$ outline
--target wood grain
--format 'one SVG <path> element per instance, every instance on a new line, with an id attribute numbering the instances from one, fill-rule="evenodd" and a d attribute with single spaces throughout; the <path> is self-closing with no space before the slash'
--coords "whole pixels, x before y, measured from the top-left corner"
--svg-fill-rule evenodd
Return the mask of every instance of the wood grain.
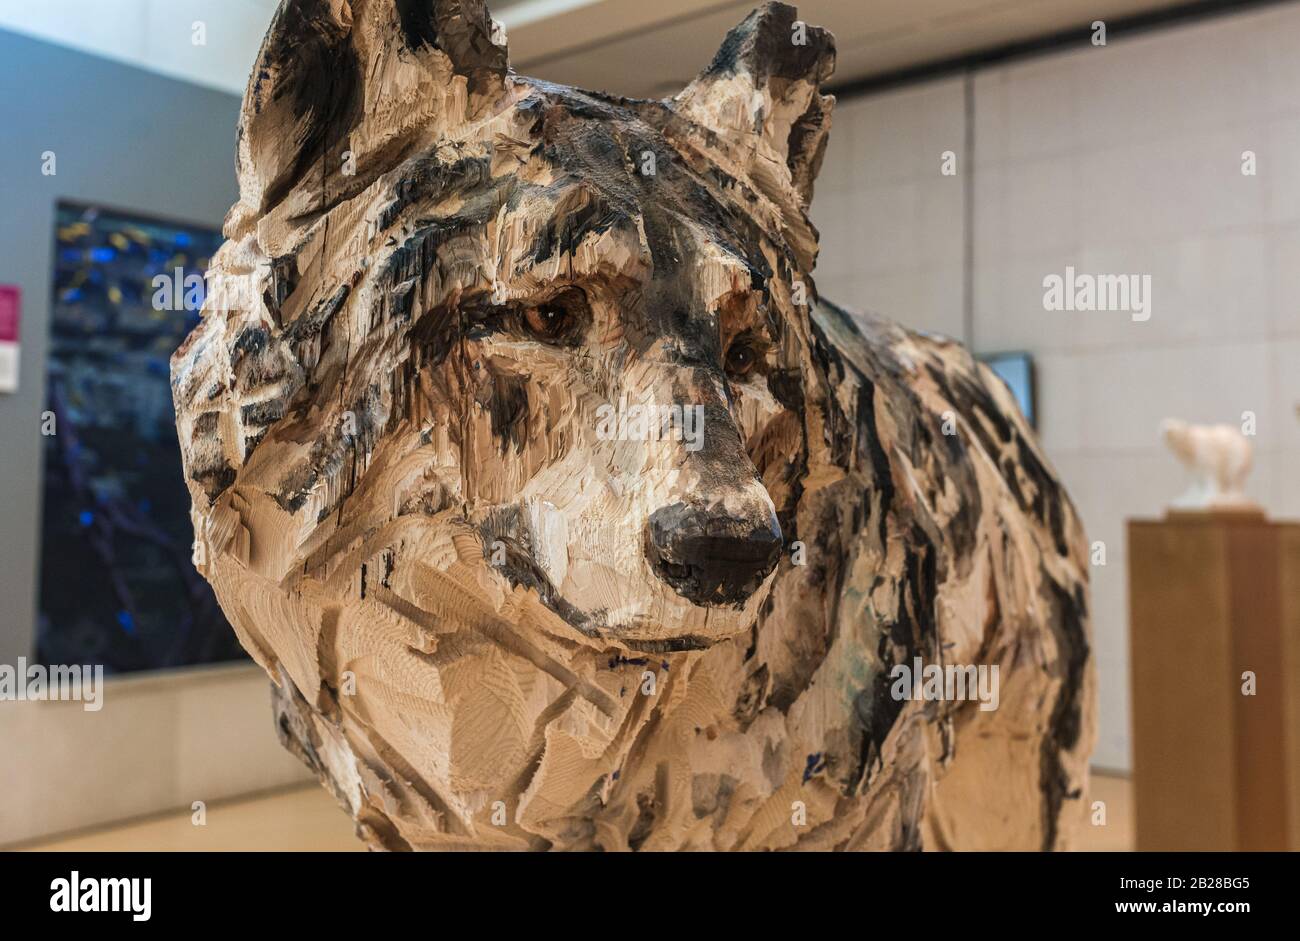
<path id="1" fill-rule="evenodd" d="M 241 198 L 229 214 L 202 321 L 172 360 L 177 422 L 204 570 L 244 645 L 275 681 L 277 721 L 286 745 L 320 774 L 373 848 L 553 850 L 1059 848 L 1081 818 L 1094 725 L 1085 540 L 1074 509 L 1005 386 L 956 343 L 848 313 L 816 295 L 817 233 L 806 215 L 831 119 L 834 40 L 781 3 L 762 6 L 726 37 L 714 61 L 676 98 L 636 101 L 525 79 L 508 70 L 504 35 L 474 0 L 285 0 L 264 44 L 245 99 L 237 146 Z M 998 703 L 900 698 L 891 674 L 919 656 L 925 663 L 999 668 Z"/>

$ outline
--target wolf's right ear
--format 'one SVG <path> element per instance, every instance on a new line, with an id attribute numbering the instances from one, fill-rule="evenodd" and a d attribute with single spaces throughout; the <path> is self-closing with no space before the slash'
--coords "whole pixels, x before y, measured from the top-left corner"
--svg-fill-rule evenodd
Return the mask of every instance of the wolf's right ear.
<path id="1" fill-rule="evenodd" d="M 806 207 L 811 202 L 813 185 L 823 155 L 834 99 L 821 93 L 821 88 L 835 70 L 835 39 L 825 30 L 799 21 L 795 7 L 770 1 L 755 10 L 727 36 L 712 62 L 674 101 L 681 111 L 742 151 L 750 151 L 745 162 L 752 174 L 767 177 L 769 164 L 783 165 L 788 176 L 774 185 L 793 185 Z"/>
<path id="2" fill-rule="evenodd" d="M 227 224 L 227 237 L 272 212 L 297 220 L 326 210 L 337 200 L 358 190 L 400 160 L 405 149 L 425 130 L 448 134 L 502 100 L 509 68 L 505 34 L 488 13 L 483 0 L 282 0 L 262 45 L 243 100 L 238 132 L 239 203 Z"/>
<path id="3" fill-rule="evenodd" d="M 820 91 L 834 71 L 835 43 L 831 33 L 798 20 L 796 8 L 781 2 L 767 2 L 757 9 L 729 33 L 709 66 L 672 101 L 675 110 L 716 135 L 712 156 L 729 171 L 743 175 L 778 207 L 786 225 L 786 239 L 809 269 L 816 255 L 816 233 L 806 216 L 827 141 L 834 98 Z"/>

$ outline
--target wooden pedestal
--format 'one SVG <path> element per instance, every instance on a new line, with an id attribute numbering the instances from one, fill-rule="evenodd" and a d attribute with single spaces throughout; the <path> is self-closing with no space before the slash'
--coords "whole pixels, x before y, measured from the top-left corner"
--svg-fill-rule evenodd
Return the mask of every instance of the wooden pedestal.
<path id="1" fill-rule="evenodd" d="M 1129 521 L 1128 539 L 1132 704 L 1138 850 L 1275 850 L 1300 848 L 1300 524 L 1271 522 L 1259 515 L 1178 513 L 1159 521 Z M 1256 695 L 1242 695 L 1245 671 L 1255 673 Z"/>

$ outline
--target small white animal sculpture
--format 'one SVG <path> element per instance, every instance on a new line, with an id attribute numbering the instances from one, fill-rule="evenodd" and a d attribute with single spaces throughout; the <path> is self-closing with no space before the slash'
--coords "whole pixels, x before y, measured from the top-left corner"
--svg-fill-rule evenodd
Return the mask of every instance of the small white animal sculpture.
<path id="1" fill-rule="evenodd" d="M 1188 490 L 1172 504 L 1179 509 L 1214 509 L 1218 508 L 1257 509 L 1257 505 L 1245 496 L 1243 490 L 1245 480 L 1252 466 L 1252 444 L 1240 430 L 1230 425 L 1195 425 L 1176 419 L 1166 419 L 1161 426 L 1162 436 L 1167 446 L 1192 473 L 1192 482 Z"/>

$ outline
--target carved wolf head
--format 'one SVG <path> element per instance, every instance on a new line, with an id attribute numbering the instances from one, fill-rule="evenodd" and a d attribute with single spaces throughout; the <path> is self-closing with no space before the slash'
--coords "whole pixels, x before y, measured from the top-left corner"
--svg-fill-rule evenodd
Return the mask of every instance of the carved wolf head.
<path id="1" fill-rule="evenodd" d="M 367 564 L 377 537 L 391 556 L 405 554 L 384 536 L 397 520 L 418 521 L 419 555 L 474 538 L 490 579 L 534 590 L 549 608 L 581 632 L 666 648 L 703 646 L 752 624 L 789 532 L 804 449 L 799 411 L 810 360 L 808 313 L 817 236 L 806 215 L 833 103 L 817 89 L 834 67 L 831 37 L 796 21 L 794 8 L 769 3 L 732 32 L 705 73 L 671 101 L 632 101 L 524 79 L 509 72 L 504 37 L 477 0 L 287 0 L 277 14 L 248 86 L 239 129 L 240 200 L 228 216 L 204 322 L 174 360 L 174 382 L 200 533 L 227 535 L 219 522 L 232 507 L 251 538 L 249 566 L 276 581 L 345 573 L 360 593 L 389 580 Z"/>

